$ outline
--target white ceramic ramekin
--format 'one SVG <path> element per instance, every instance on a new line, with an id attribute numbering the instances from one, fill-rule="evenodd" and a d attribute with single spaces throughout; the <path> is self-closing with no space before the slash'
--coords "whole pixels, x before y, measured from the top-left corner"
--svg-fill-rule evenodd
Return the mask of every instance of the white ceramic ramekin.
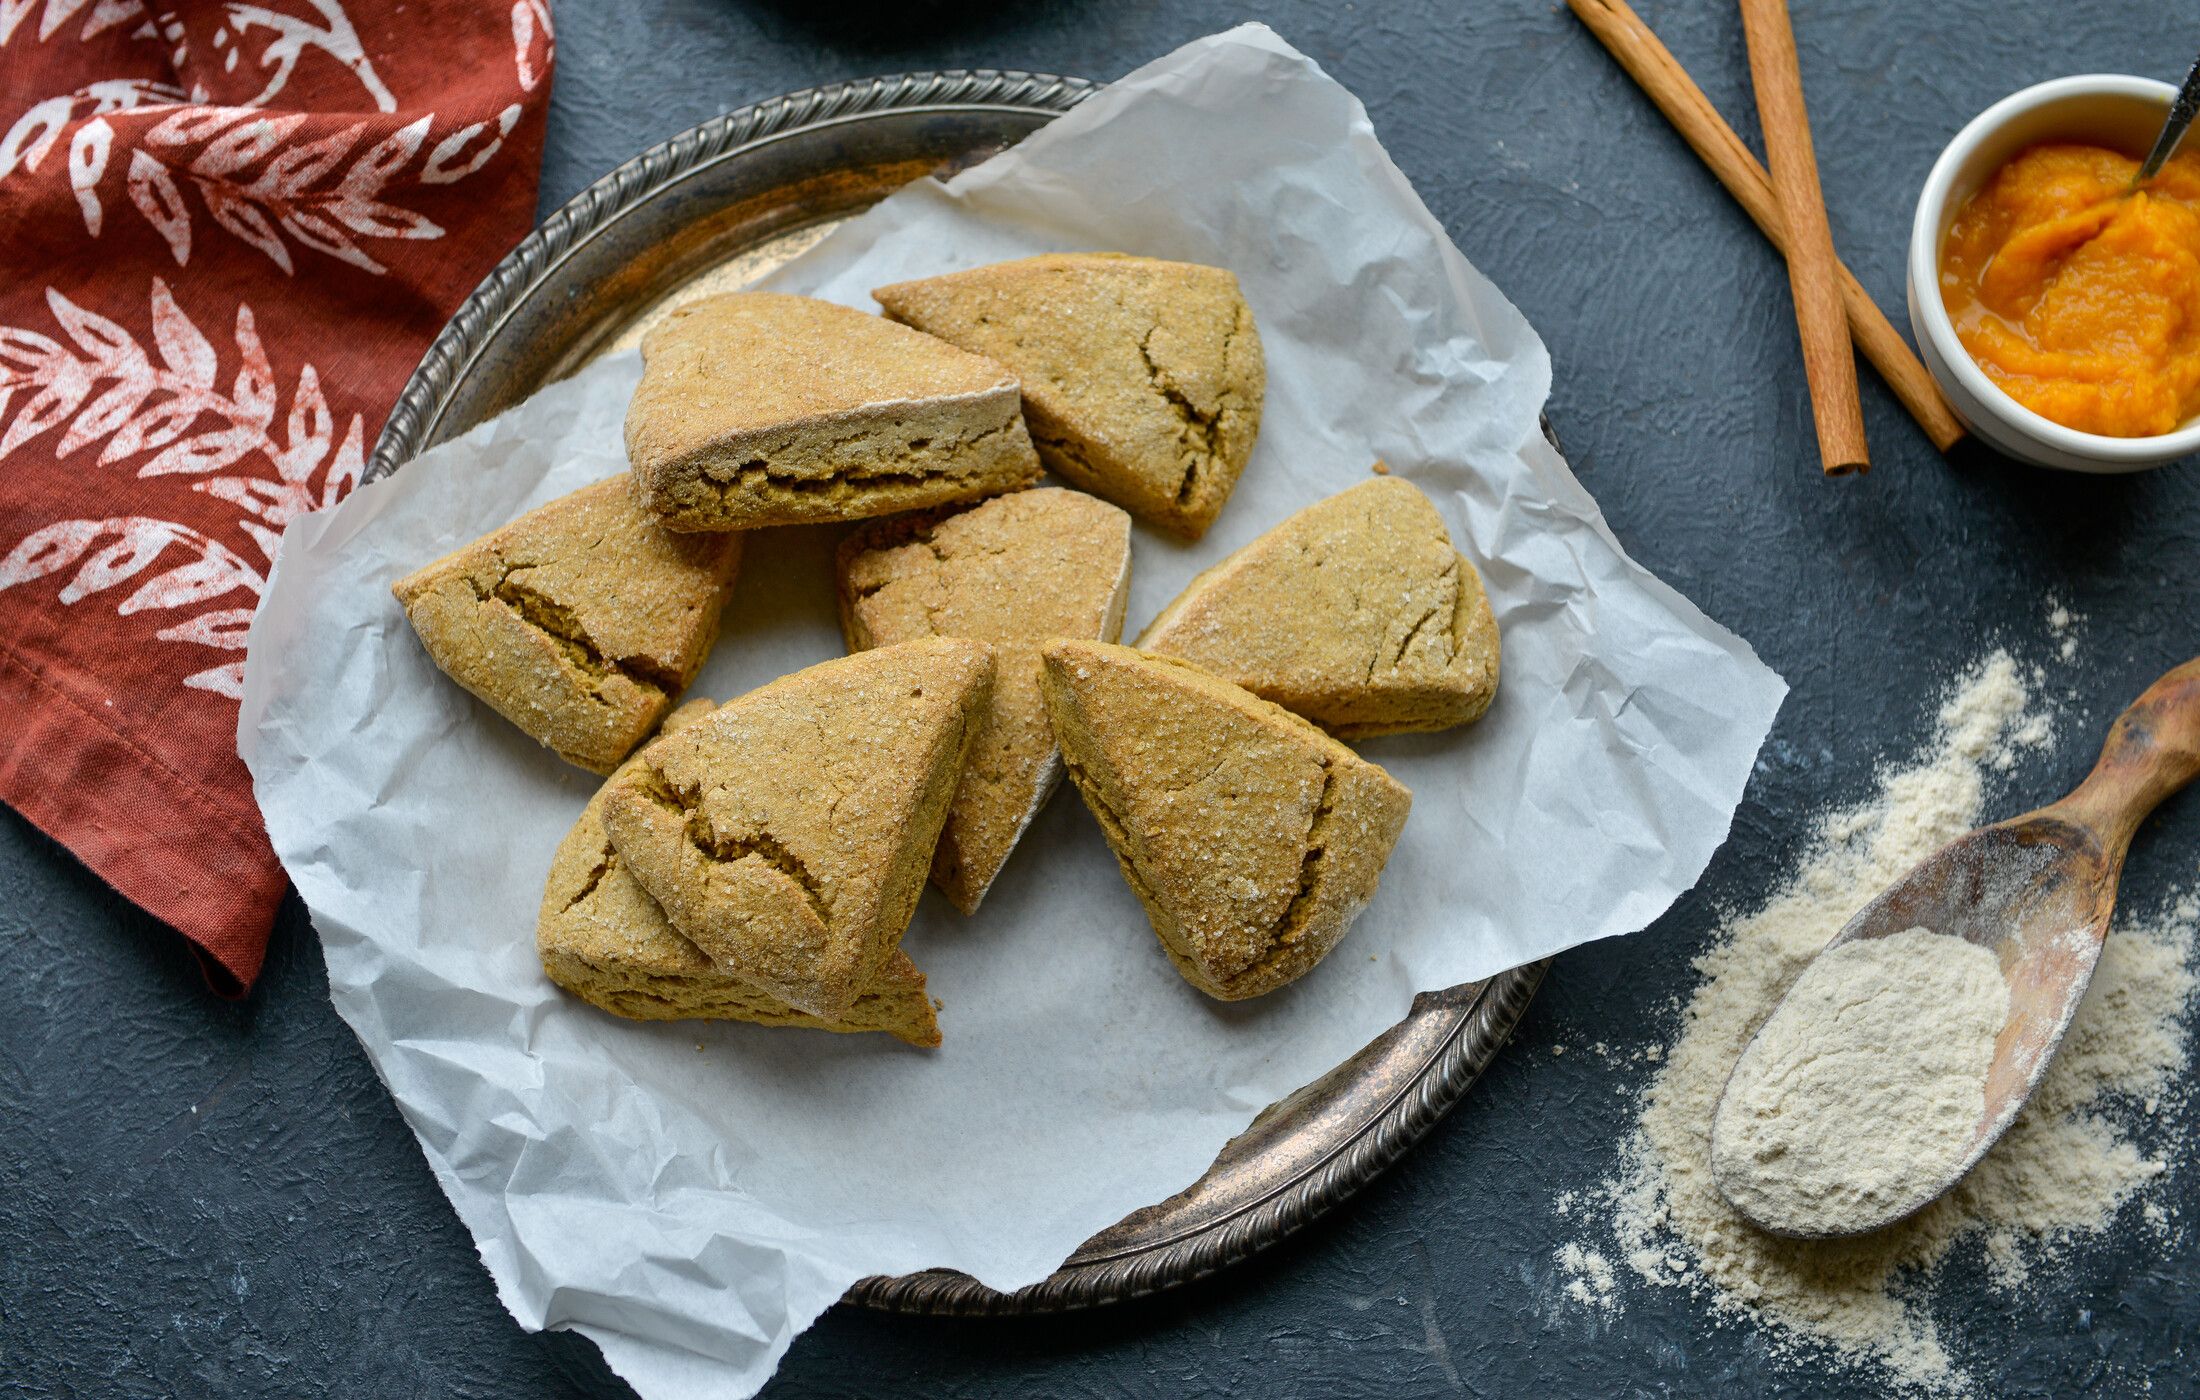
<path id="1" fill-rule="evenodd" d="M 2094 473 L 2123 473 L 2147 469 L 2200 451 L 2200 419 L 2189 420 L 2170 434 L 2137 438 L 2112 437 L 2072 430 L 2025 408 L 1992 383 L 1960 343 L 1939 291 L 1940 250 L 1957 208 L 2003 164 L 2029 145 L 2050 141 L 2076 141 L 2142 154 L 2153 142 L 2176 90 L 2166 82 L 2124 75 L 2081 75 L 2040 83 L 1997 102 L 1963 128 L 1935 162 L 1920 194 L 1908 250 L 1907 295 L 1910 320 L 1920 355 L 1954 410 L 1978 438 L 2006 455 L 2038 465 Z"/>

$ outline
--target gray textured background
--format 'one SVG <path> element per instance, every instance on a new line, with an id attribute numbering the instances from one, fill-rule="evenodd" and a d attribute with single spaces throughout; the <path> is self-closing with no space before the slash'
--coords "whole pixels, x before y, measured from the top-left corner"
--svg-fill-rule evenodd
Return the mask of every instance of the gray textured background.
<path id="1" fill-rule="evenodd" d="M 997 65 L 1109 78 L 1177 44 L 1248 17 L 1264 18 L 1364 98 L 1382 139 L 1462 246 L 1539 327 L 1556 362 L 1552 415 L 1576 468 L 1633 554 L 1748 639 L 1795 687 L 1726 845 L 1699 889 L 1649 932 L 1561 957 L 1513 1046 L 1457 1112 L 1390 1174 L 1317 1227 L 1249 1265 L 1174 1296 L 1086 1316 L 1011 1323 L 942 1323 L 835 1310 L 798 1343 L 769 1395 L 1688 1395 L 1800 1384 L 1821 1395 L 1875 1394 L 1868 1381 L 1773 1368 L 1761 1340 L 1669 1290 L 1638 1291 L 1609 1323 L 1560 1308 L 1551 1253 L 1566 1236 L 1550 1198 L 1606 1173 L 1644 1071 L 1623 1054 L 1669 1037 L 1717 906 L 1756 901 L 1779 877 L 1817 807 L 1868 795 L 1875 764 L 1904 755 L 1929 732 L 1937 685 L 1995 641 L 2043 657 L 2049 592 L 2089 617 L 2059 749 L 2020 770 L 1996 814 L 2054 796 L 2084 773 L 2093 736 L 2155 674 L 2200 649 L 2200 472 L 2190 465 L 2129 479 L 2065 478 L 1967 454 L 1943 463 L 1869 374 L 1865 408 L 1878 469 L 1865 481 L 1819 480 L 1782 268 L 1741 215 L 1572 17 L 1545 2 L 1225 5 L 1184 3 L 822 5 L 809 0 L 563 2 L 543 201 L 550 208 L 643 147 L 735 106 L 817 82 L 918 68 Z M 293 899 L 257 993 L 239 1006 L 210 999 L 183 947 L 9 812 L 0 821 L 0 1394 L 610 1396 L 626 1393 L 583 1339 L 524 1335 L 510 1320 L 359 1048 L 328 1006 L 321 953 Z M 2159 6 L 1965 0 L 1926 6 L 1812 0 L 1795 17 L 1836 238 L 1858 275 L 1900 322 L 1902 249 L 1916 188 L 1945 138 L 1992 100 L 2033 81 L 2084 70 L 2178 76 L 2200 26 Z M 2081 1244 L 2016 1302 L 1984 1293 L 1976 1258 L 1957 1258 L 1938 1315 L 1993 1394 L 2189 1394 L 2200 1297 L 2200 1174 L 2186 1168 L 2166 1188 L 2188 1223 L 2167 1248 L 2131 1231 Z M 1738 21 L 1726 2 L 1650 0 L 1643 12 L 1749 140 L 1756 140 Z M 2200 801 L 2185 797 L 2142 838 L 2124 897 L 2145 909 L 2200 871 Z"/>

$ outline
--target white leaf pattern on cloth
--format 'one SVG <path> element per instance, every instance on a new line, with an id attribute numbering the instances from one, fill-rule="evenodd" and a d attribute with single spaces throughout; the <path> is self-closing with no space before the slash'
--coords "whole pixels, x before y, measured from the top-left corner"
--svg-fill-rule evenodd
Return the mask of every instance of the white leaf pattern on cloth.
<path id="1" fill-rule="evenodd" d="M 302 114 L 268 114 L 246 107 L 166 107 L 162 119 L 144 133 L 143 146 L 133 152 L 127 184 L 132 203 L 163 238 L 179 266 L 187 265 L 192 245 L 192 212 L 182 187 L 195 189 L 216 225 L 268 257 L 288 275 L 296 270 L 290 243 L 312 248 L 379 276 L 387 268 L 361 248 L 358 239 L 434 239 L 445 234 L 439 224 L 384 199 L 387 184 L 414 161 L 432 125 L 432 115 L 410 122 L 352 157 L 370 127 L 364 122 L 285 148 L 306 117 Z M 476 124 L 447 137 L 421 166 L 422 183 L 448 183 L 478 169 L 501 145 L 508 126 L 464 168 L 446 172 L 436 163 L 455 138 L 461 147 L 483 124 Z"/>
<path id="2" fill-rule="evenodd" d="M 185 100 L 184 90 L 172 85 L 142 79 L 118 79 L 97 81 L 68 94 L 48 98 L 31 106 L 0 140 L 0 178 L 4 178 L 20 167 L 34 173 L 71 121 L 152 106 L 165 107 Z M 0 12 L 0 26 L 5 24 L 5 14 Z"/>
<path id="3" fill-rule="evenodd" d="M 543 74 L 548 72 L 555 53 L 554 29 L 548 0 L 514 0 L 511 15 L 517 80 L 523 92 L 532 92 Z M 539 43 L 541 52 L 539 58 L 534 55 Z"/>
<path id="4" fill-rule="evenodd" d="M 275 35 L 258 56 L 257 67 L 275 69 L 262 91 L 245 106 L 262 106 L 284 90 L 306 47 L 318 48 L 352 73 L 380 111 L 394 111 L 399 104 L 377 74 L 339 0 L 305 0 L 320 17 L 320 24 L 259 5 L 232 3 L 226 6 L 229 23 L 237 32 L 239 44 L 252 29 L 265 28 Z"/>
<path id="5" fill-rule="evenodd" d="M 419 176 L 423 184 L 447 184 L 454 183 L 477 171 L 495 155 L 516 125 L 524 109 L 516 101 L 502 109 L 495 120 L 495 135 L 487 140 L 462 162 L 458 159 L 487 127 L 488 123 L 472 123 L 458 129 L 439 141 L 423 164 Z"/>
<path id="6" fill-rule="evenodd" d="M 108 30 L 132 21 L 139 21 L 139 29 L 132 37 L 150 38 L 155 36 L 143 0 L 99 0 L 92 7 L 77 37 L 79 42 L 87 41 Z M 37 42 L 46 42 L 71 18 L 86 7 L 86 0 L 45 0 L 44 10 L 35 35 Z M 0 0 L 0 47 L 6 46 L 28 15 L 39 7 L 39 0 Z"/>
<path id="7" fill-rule="evenodd" d="M 387 198 L 385 189 L 419 157 L 435 120 L 432 112 L 392 132 L 343 166 L 370 127 L 364 120 L 332 134 L 287 146 L 307 116 L 261 111 L 282 92 L 307 48 L 319 50 L 352 74 L 380 112 L 399 106 L 368 57 L 340 0 L 296 0 L 314 12 L 308 19 L 263 4 L 229 3 L 212 41 L 230 72 L 261 30 L 270 36 L 253 63 L 272 72 L 260 93 L 234 106 L 202 105 L 204 93 L 144 79 L 105 80 L 32 105 L 0 139 L 0 180 L 18 171 L 36 173 L 70 125 L 81 122 L 70 141 L 66 172 L 89 235 L 99 237 L 108 221 L 100 187 L 117 145 L 130 143 L 106 118 L 119 113 L 161 117 L 130 152 L 124 186 L 129 202 L 164 241 L 177 266 L 188 266 L 193 246 L 193 211 L 184 189 L 195 189 L 215 225 L 259 252 L 289 276 L 297 272 L 293 245 L 315 250 L 375 275 L 388 272 L 361 241 L 439 239 L 445 231 L 432 220 Z M 525 110 L 515 101 L 489 119 L 462 124 L 435 142 L 412 175 L 421 186 L 448 185 L 472 175 L 496 156 Z M 532 91 L 549 70 L 556 46 L 546 0 L 515 0 L 511 17 L 520 91 Z M 87 38 L 131 17 L 143 20 L 143 37 L 167 40 L 179 69 L 189 55 L 183 21 L 168 11 L 150 19 L 137 0 L 101 0 L 83 34 Z M 0 47 L 19 29 L 39 0 L 0 0 Z M 42 41 L 83 7 L 87 0 L 48 0 L 38 35 Z"/>
<path id="8" fill-rule="evenodd" d="M 167 243 L 178 266 L 188 263 L 191 246 L 190 214 L 180 190 L 165 166 L 141 150 L 133 153 L 126 187 L 133 204 Z"/>
<path id="9" fill-rule="evenodd" d="M 103 209 L 95 186 L 105 169 L 112 141 L 112 129 L 104 118 L 94 118 L 81 125 L 72 140 L 69 156 L 69 177 L 88 231 L 94 238 L 99 235 L 103 219 Z"/>
<path id="10" fill-rule="evenodd" d="M 353 413 L 341 442 L 315 366 L 300 366 L 278 442 L 273 432 L 280 391 L 250 306 L 238 306 L 233 337 L 240 365 L 226 395 L 219 388 L 219 353 L 157 277 L 149 292 L 153 355 L 129 329 L 47 288 L 47 305 L 68 343 L 26 328 L 0 327 L 0 465 L 13 451 L 67 422 L 53 452 L 62 459 L 104 440 L 96 466 L 111 466 L 139 457 L 138 478 L 192 475 L 191 489 L 237 507 L 240 531 L 271 561 L 284 524 L 306 511 L 333 504 L 356 483 L 364 463 L 364 417 Z M 145 515 L 59 521 L 27 534 L 0 561 L 0 592 L 74 568 L 57 597 L 64 606 L 113 590 L 163 565 L 114 606 L 117 615 L 192 610 L 244 591 L 255 605 L 266 581 L 259 570 L 222 542 L 182 524 Z M 253 607 L 232 605 L 194 613 L 155 632 L 153 638 L 240 652 Z M 182 684 L 235 700 L 242 693 L 240 659 L 189 675 Z M 253 456 L 266 462 L 272 474 L 224 474 L 224 469 Z"/>

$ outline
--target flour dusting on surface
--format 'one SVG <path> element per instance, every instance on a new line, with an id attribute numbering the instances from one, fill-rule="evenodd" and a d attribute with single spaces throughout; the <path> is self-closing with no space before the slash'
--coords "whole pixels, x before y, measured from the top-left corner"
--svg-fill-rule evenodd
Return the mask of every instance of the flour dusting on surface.
<path id="1" fill-rule="evenodd" d="M 2042 687 L 2005 652 L 1996 650 L 1950 687 L 1933 737 L 1910 763 L 1882 771 L 1873 799 L 1824 815 L 1790 879 L 1755 910 L 1728 915 L 1697 967 L 1702 978 L 1639 1101 L 1638 1118 L 1613 1174 L 1593 1191 L 1575 1193 L 1564 1216 L 1577 1234 L 1557 1259 L 1573 1302 L 1577 1282 L 1603 1315 L 1625 1309 L 1631 1289 L 1684 1289 L 1710 1308 L 1714 1320 L 1758 1326 L 1776 1358 L 1866 1367 L 1901 1391 L 1966 1394 L 1975 1390 L 1934 1320 L 1934 1292 L 1951 1249 L 1975 1240 L 1993 1287 L 2014 1294 L 2067 1243 L 2117 1224 L 2165 1240 L 2179 1227 L 2172 1206 L 2151 1188 L 2192 1145 L 2176 1111 L 2183 1105 L 2200 899 L 2186 893 L 2144 917 L 2120 916 L 2063 1046 L 2030 1104 L 2001 1141 L 1955 1189 L 1906 1222 L 1856 1239 L 1805 1242 L 1768 1235 L 1745 1223 L 1720 1196 L 1710 1174 L 1709 1130 L 1720 1094 L 1747 1040 L 1833 932 L 1918 860 L 1981 821 L 1988 773 L 2006 769 L 2055 733 L 2029 692 Z M 1610 1296 L 1598 1295 L 1582 1260 L 1609 1247 L 1621 1264 Z M 2066 613 L 2053 631 L 2065 641 L 2078 620 Z"/>
<path id="2" fill-rule="evenodd" d="M 1566 1278 L 1565 1293 L 1574 1303 L 1601 1312 L 1613 1310 L 1617 1303 L 1617 1274 L 1609 1259 L 1600 1251 L 1585 1247 L 1578 1242 L 1567 1242 L 1558 1252 L 1559 1267 Z"/>
<path id="3" fill-rule="evenodd" d="M 2059 659 L 2064 662 L 2073 661 L 2079 649 L 2079 632 L 2086 620 L 2085 615 L 2076 613 L 2059 601 L 2050 598 L 2047 619 L 2048 629 L 2055 643 Z"/>

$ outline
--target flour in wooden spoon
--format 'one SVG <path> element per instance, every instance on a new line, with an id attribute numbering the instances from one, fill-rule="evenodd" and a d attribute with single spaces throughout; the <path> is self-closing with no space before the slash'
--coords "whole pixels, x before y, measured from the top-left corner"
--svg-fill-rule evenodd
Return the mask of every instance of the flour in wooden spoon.
<path id="1" fill-rule="evenodd" d="M 1851 1233 L 1907 1214 L 1940 1192 L 1968 1155 L 1985 1111 L 1985 1083 L 2010 999 L 1994 952 L 1962 939 L 1914 928 L 1832 947 L 1811 963 L 1749 1044 L 1733 1071 L 1712 1143 L 1712 1171 L 1728 1200 L 1757 1223 L 1785 1234 L 1812 1236 Z"/>
<path id="2" fill-rule="evenodd" d="M 2028 700 L 2024 678 L 2010 655 L 1997 652 L 1953 684 L 1935 736 L 1912 762 L 1886 771 L 1872 800 L 1825 814 L 1793 874 L 1758 907 L 1727 917 L 1697 965 L 1702 980 L 1689 999 L 1676 1038 L 1645 1059 L 1656 1066 L 1616 1172 L 1598 1188 L 1559 1202 L 1558 1213 L 1581 1226 L 1576 1260 L 1608 1247 L 1639 1289 L 1693 1293 L 1719 1321 L 1752 1323 L 1774 1356 L 1870 1367 L 1901 1391 L 1974 1390 L 1952 1353 L 1992 1352 L 2012 1344 L 2003 1334 L 1945 1338 L 1933 1316 L 1942 1266 L 1960 1240 L 1982 1245 L 1989 1283 L 2012 1292 L 2063 1243 L 2106 1230 L 2117 1220 L 2160 1237 L 2179 1229 L 2171 1198 L 2151 1189 L 2193 1145 L 2185 1019 L 2196 982 L 2191 966 L 2200 932 L 2200 900 L 2180 894 L 2147 917 L 2120 916 L 2060 1051 L 2011 1129 L 1956 1188 L 1907 1221 L 1851 1240 L 1788 1240 L 1753 1228 L 1721 1196 L 1710 1173 L 1709 1134 L 1720 1093 L 1750 1036 L 1835 930 L 1930 851 L 1981 823 L 1986 780 L 2050 739 L 2055 727 Z M 1596 1315 L 1613 1321 L 1650 1299 L 1593 1289 Z M 1554 1280 L 1583 1278 L 1561 1252 L 1551 1260 Z M 2107 1369 L 2095 1379 L 2112 1389 L 2130 1380 Z"/>

